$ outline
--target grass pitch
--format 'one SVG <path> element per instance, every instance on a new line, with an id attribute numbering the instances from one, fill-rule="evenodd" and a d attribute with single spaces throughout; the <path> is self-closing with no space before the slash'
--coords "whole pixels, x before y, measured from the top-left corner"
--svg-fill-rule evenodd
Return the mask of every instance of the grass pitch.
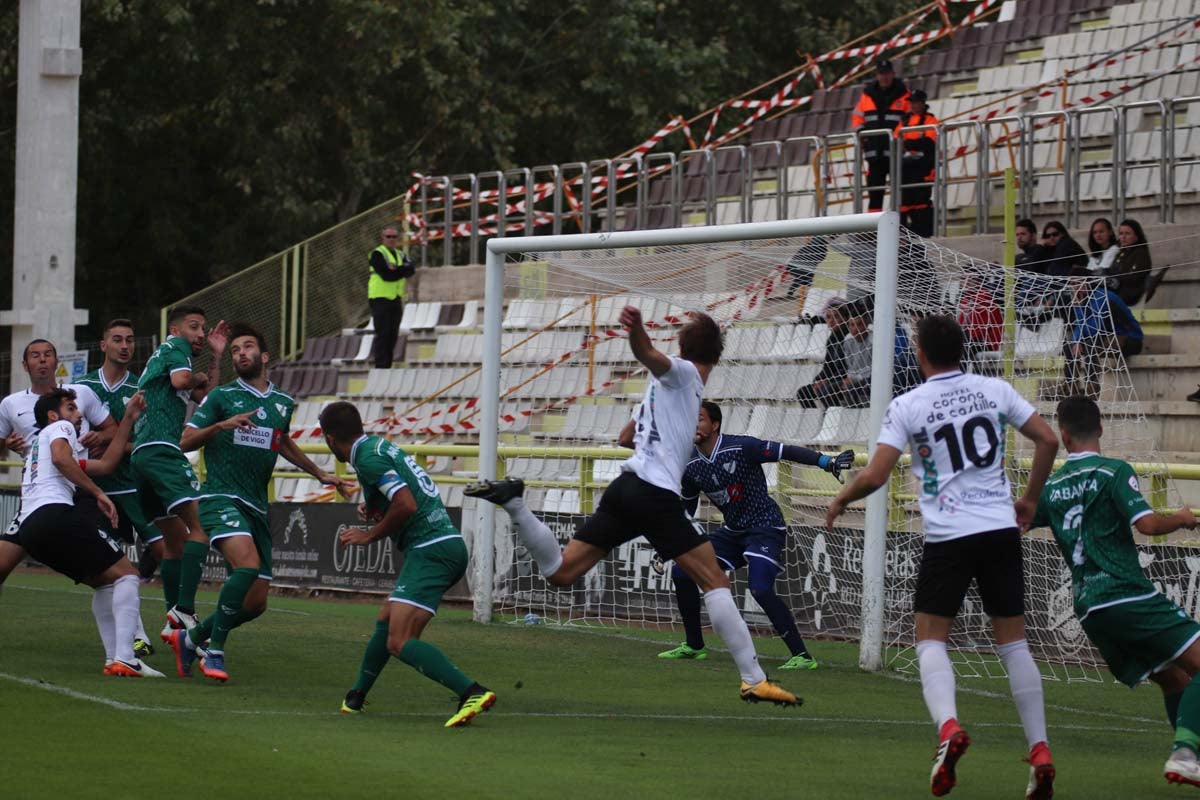
<path id="1" fill-rule="evenodd" d="M 40 798 L 197 795 L 217 798 L 552 797 L 928 798 L 928 769 L 936 738 L 916 682 L 907 677 L 861 673 L 853 644 L 812 642 L 819 671 L 773 674 L 807 701 L 801 710 L 740 703 L 737 674 L 728 654 L 715 652 L 704 662 L 667 662 L 654 657 L 678 636 L 663 632 L 471 623 L 465 611 L 445 610 L 425 634 L 466 672 L 499 693 L 498 705 L 466 729 L 442 729 L 456 702 L 449 692 L 393 659 L 375 686 L 364 715 L 340 716 L 339 703 L 354 679 L 378 606 L 271 597 L 271 611 L 229 637 L 229 684 L 173 678 L 173 657 L 165 645 L 148 661 L 172 677 L 161 681 L 102 677 L 103 656 L 90 612 L 90 592 L 58 576 L 12 575 L 0 598 L 0 798 Z M 1133 693 L 1116 684 L 1045 683 L 1059 797 L 1132 798 L 1180 797 L 1191 790 L 1167 785 L 1160 775 L 1171 738 L 1157 689 L 1145 686 Z M 959 714 L 974 743 L 961 764 L 955 798 L 1021 798 L 1027 774 L 1024 739 L 1004 680 L 969 679 L 960 681 Z M 152 633 L 161 627 L 158 587 L 143 590 L 143 617 Z M 761 639 L 758 646 L 769 672 L 787 656 L 780 641 Z M 216 595 L 201 593 L 201 611 L 210 609 Z"/>

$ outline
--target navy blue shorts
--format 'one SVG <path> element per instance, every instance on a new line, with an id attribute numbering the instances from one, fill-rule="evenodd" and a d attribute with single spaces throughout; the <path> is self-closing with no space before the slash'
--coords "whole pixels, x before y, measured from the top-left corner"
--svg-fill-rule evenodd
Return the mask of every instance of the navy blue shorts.
<path id="1" fill-rule="evenodd" d="M 741 532 L 735 532 L 723 527 L 709 537 L 716 553 L 717 559 L 726 570 L 734 570 L 746 565 L 749 558 L 759 558 L 771 563 L 780 571 L 784 568 L 784 551 L 786 544 L 786 534 L 784 530 L 768 528 L 752 529 Z"/>

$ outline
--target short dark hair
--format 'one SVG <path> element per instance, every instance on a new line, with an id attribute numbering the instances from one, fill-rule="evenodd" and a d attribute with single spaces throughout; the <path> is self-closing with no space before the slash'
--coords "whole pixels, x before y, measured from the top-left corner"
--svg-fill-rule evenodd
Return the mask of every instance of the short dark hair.
<path id="1" fill-rule="evenodd" d="M 705 411 L 711 421 L 719 425 L 722 423 L 722 413 L 720 407 L 714 402 L 705 400 L 701 404 L 701 406 Z"/>
<path id="2" fill-rule="evenodd" d="M 265 337 L 258 329 L 249 323 L 243 322 L 233 322 L 230 325 L 228 340 L 231 344 L 235 339 L 243 337 L 252 337 L 255 339 L 260 352 L 269 353 L 270 349 L 267 344 Z"/>
<path id="3" fill-rule="evenodd" d="M 1036 235 L 1038 229 L 1035 223 L 1030 219 L 1024 218 L 1017 221 L 1015 227 L 1018 228 L 1025 228 Z"/>
<path id="4" fill-rule="evenodd" d="M 30 348 L 34 345 L 44 343 L 49 344 L 56 357 L 57 353 L 56 348 L 54 344 L 48 340 L 43 338 L 39 338 L 30 341 L 25 347 L 23 351 L 22 362 L 28 361 L 27 360 Z"/>
<path id="5" fill-rule="evenodd" d="M 1102 432 L 1101 414 L 1098 405 L 1089 397 L 1078 395 L 1073 395 L 1060 401 L 1057 406 L 1056 413 L 1058 425 L 1073 437 L 1085 440 L 1098 439 Z"/>
<path id="6" fill-rule="evenodd" d="M 110 330 L 117 327 L 126 327 L 133 330 L 134 326 L 132 321 L 126 318 L 116 318 L 109 321 L 104 327 L 103 332 L 103 336 L 107 336 Z"/>
<path id="7" fill-rule="evenodd" d="M 345 442 L 356 440 L 364 433 L 363 424 L 360 413 L 354 404 L 346 401 L 338 401 L 331 403 L 322 410 L 319 416 L 319 423 L 323 432 L 331 437 L 336 441 Z"/>
<path id="8" fill-rule="evenodd" d="M 694 312 L 690 321 L 682 327 L 678 336 L 681 357 L 686 360 L 704 364 L 715 365 L 719 362 L 724 346 L 724 335 L 718 324 L 708 314 L 701 312 Z"/>
<path id="9" fill-rule="evenodd" d="M 953 316 L 941 314 L 926 316 L 917 323 L 917 343 L 931 365 L 938 368 L 956 367 L 960 365 L 963 356 L 964 344 L 963 330 Z"/>
<path id="10" fill-rule="evenodd" d="M 77 399 L 74 390 L 59 387 L 40 396 L 34 405 L 35 423 L 39 430 L 50 424 L 47 414 L 51 411 L 59 413 L 64 402 Z"/>
<path id="11" fill-rule="evenodd" d="M 204 309 L 197 305 L 191 304 L 181 304 L 172 308 L 168 314 L 167 323 L 168 328 L 175 325 L 187 316 L 192 315 L 206 316 Z"/>

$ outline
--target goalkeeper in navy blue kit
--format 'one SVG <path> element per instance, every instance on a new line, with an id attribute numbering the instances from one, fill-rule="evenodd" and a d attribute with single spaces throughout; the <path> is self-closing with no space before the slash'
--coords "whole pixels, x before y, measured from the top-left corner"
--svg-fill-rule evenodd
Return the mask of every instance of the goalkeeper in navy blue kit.
<path id="1" fill-rule="evenodd" d="M 787 461 L 821 468 L 841 480 L 841 473 L 853 464 L 855 453 L 851 449 L 832 457 L 800 446 L 721 432 L 722 414 L 718 404 L 706 401 L 701 404 L 692 458 L 686 466 L 682 482 L 682 496 L 690 514 L 694 515 L 702 492 L 723 516 L 723 526 L 710 536 L 719 564 L 729 571 L 747 566 L 749 590 L 791 652 L 791 657 L 780 669 L 816 669 L 819 663 L 811 656 L 797 628 L 792 612 L 775 591 L 776 578 L 784 566 L 784 552 L 787 540 L 787 526 L 778 505 L 770 496 L 762 464 Z M 666 659 L 703 659 L 707 657 L 701 626 L 701 599 L 698 586 L 676 565 L 672 570 L 677 602 L 687 639 L 679 646 L 658 655 Z"/>

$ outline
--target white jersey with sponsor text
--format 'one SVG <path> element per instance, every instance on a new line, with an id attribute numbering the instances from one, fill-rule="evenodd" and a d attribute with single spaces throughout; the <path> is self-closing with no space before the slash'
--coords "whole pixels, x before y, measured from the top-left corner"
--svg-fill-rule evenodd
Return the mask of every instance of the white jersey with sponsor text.
<path id="1" fill-rule="evenodd" d="M 75 485 L 60 472 L 53 462 L 51 454 L 51 443 L 58 439 L 65 439 L 74 453 L 78 448 L 77 433 L 73 424 L 65 420 L 59 420 L 48 425 L 33 437 L 26 458 L 22 479 L 20 509 L 18 521 L 22 522 L 40 507 L 51 504 L 73 505 Z"/>
<path id="2" fill-rule="evenodd" d="M 670 357 L 671 368 L 661 376 L 651 379 L 645 395 L 633 415 L 636 424 L 634 438 L 635 454 L 621 465 L 622 471 L 632 471 L 642 480 L 680 495 L 682 476 L 692 454 L 704 384 L 694 363 L 677 357 Z"/>
<path id="3" fill-rule="evenodd" d="M 877 442 L 902 451 L 907 443 L 912 446 L 912 469 L 917 481 L 926 540 L 932 542 L 945 541 L 977 533 L 1017 527 L 1010 486 L 1004 467 L 1004 451 L 1007 426 L 1021 428 L 1036 410 L 1004 380 L 956 371 L 937 375 L 890 402 Z"/>

